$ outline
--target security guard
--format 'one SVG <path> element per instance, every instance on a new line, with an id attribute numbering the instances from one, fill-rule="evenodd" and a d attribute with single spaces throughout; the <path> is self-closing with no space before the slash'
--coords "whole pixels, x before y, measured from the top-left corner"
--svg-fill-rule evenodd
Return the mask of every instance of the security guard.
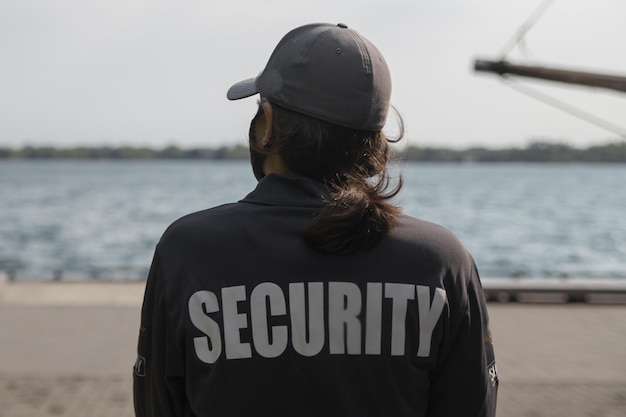
<path id="1" fill-rule="evenodd" d="M 460 241 L 446 228 L 404 215 L 392 202 L 403 182 L 393 181 L 387 171 L 390 139 L 382 132 L 390 107 L 391 77 L 381 52 L 358 32 L 344 25 L 312 24 L 293 29 L 280 41 L 260 76 L 233 85 L 226 96 L 232 100 L 260 94 L 258 111 L 250 125 L 250 150 L 253 172 L 260 182 L 243 200 L 185 216 L 169 226 L 157 246 L 146 286 L 134 376 L 135 412 L 140 416 L 495 416 L 498 381 L 485 301 L 475 263 Z"/>

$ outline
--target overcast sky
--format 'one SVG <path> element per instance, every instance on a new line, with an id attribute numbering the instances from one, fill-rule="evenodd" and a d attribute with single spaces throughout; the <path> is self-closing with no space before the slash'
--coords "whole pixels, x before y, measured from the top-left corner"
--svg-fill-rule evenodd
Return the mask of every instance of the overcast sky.
<path id="1" fill-rule="evenodd" d="M 580 147 L 623 139 L 619 135 L 597 127 L 518 92 L 495 75 L 473 72 L 475 58 L 496 58 L 522 24 L 537 10 L 544 0 L 320 0 L 303 2 L 290 0 L 0 0 L 0 146 L 47 145 L 65 146 L 142 145 L 157 147 L 173 144 L 184 147 L 245 144 L 249 121 L 255 110 L 255 99 L 228 102 L 224 94 L 233 82 L 258 75 L 281 36 L 296 26 L 313 22 L 343 22 L 362 33 L 382 50 L 390 66 L 394 85 L 392 100 L 406 122 L 408 144 L 428 146 L 522 146 L 535 139 L 561 141 Z M 517 48 L 508 55 L 509 60 L 626 75 L 626 0 L 555 0 L 527 34 L 522 49 Z M 626 94 L 530 80 L 523 84 L 626 129 Z"/>

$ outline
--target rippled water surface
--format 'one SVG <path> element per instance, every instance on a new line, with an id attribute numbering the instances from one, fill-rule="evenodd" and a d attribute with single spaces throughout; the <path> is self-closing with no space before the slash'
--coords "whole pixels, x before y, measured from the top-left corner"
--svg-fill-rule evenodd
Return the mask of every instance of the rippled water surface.
<path id="1" fill-rule="evenodd" d="M 246 161 L 220 161 L 11 161 L 0 163 L 0 273 L 13 275 L 18 279 L 47 279 L 55 277 L 66 279 L 141 279 L 145 277 L 156 242 L 167 225 L 183 214 L 243 198 L 256 183 Z M 441 224 L 453 230 L 473 253 L 483 277 L 603 277 L 626 278 L 626 165 L 408 164 L 400 166 L 406 183 L 399 199 L 407 213 Z"/>

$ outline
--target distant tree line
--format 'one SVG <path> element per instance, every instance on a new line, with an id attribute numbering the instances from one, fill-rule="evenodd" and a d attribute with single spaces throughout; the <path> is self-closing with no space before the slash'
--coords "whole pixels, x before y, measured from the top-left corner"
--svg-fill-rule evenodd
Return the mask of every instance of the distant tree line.
<path id="1" fill-rule="evenodd" d="M 526 162 L 571 163 L 577 162 L 594 163 L 626 163 L 626 141 L 583 148 L 577 148 L 564 144 L 544 142 L 534 142 L 523 148 L 514 148 L 493 149 L 478 147 L 459 150 L 444 148 L 411 146 L 402 150 L 396 150 L 396 157 L 406 161 L 437 162 Z M 162 149 L 155 149 L 144 147 L 84 147 L 66 148 L 26 146 L 20 149 L 0 148 L 0 160 L 19 159 L 130 159 L 140 160 L 161 159 L 202 160 L 219 160 L 248 159 L 248 147 L 241 145 L 227 147 L 223 146 L 214 149 L 208 148 L 193 148 L 185 149 L 175 146 L 169 146 Z"/>
<path id="2" fill-rule="evenodd" d="M 215 149 L 203 148 L 193 148 L 185 149 L 175 146 L 169 146 L 162 149 L 156 149 L 145 147 L 131 147 L 127 146 L 121 147 L 84 147 L 66 148 L 26 146 L 20 149 L 0 148 L 0 159 L 118 159 L 133 159 L 138 160 L 161 159 L 249 159 L 248 148 L 241 145 L 229 147 L 224 146 Z"/>
<path id="3" fill-rule="evenodd" d="M 454 150 L 442 148 L 422 147 L 410 147 L 403 152 L 403 159 L 410 161 L 457 162 L 524 162 L 567 163 L 581 162 L 588 163 L 626 163 L 626 141 L 594 146 L 586 148 L 577 148 L 564 144 L 541 142 L 534 142 L 523 148 L 488 149 L 479 147 L 460 150 Z"/>

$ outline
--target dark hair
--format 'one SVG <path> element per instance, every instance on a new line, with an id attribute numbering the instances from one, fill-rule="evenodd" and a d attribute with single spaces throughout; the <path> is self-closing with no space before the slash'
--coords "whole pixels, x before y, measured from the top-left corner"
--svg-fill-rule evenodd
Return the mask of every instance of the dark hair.
<path id="1" fill-rule="evenodd" d="M 389 139 L 380 131 L 362 131 L 340 126 L 288 110 L 272 103 L 273 113 L 273 134 L 269 149 L 259 150 L 265 153 L 279 153 L 289 169 L 300 175 L 325 182 L 329 186 L 330 194 L 325 205 L 317 214 L 305 234 L 306 241 L 317 250 L 339 254 L 348 254 L 374 245 L 390 231 L 400 213 L 400 208 L 389 201 L 398 194 L 402 185 L 401 176 L 394 187 L 386 167 L 390 157 L 389 142 L 397 142 L 402 138 L 404 129 L 401 117 L 396 111 L 400 132 L 396 140 Z"/>

